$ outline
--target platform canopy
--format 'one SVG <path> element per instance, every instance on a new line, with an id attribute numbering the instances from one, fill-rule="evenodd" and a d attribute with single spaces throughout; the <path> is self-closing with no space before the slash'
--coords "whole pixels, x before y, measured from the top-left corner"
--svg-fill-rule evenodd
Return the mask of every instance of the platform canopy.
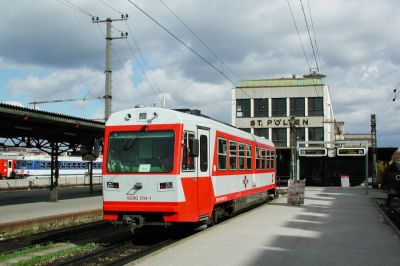
<path id="1" fill-rule="evenodd" d="M 104 122 L 75 117 L 17 106 L 0 103 L 0 146 L 8 146 L 34 148 L 45 150 L 51 149 L 51 144 L 58 143 L 58 145 L 62 142 L 66 149 L 75 147 L 78 145 L 86 145 L 92 143 L 96 140 L 102 140 L 104 133 Z"/>

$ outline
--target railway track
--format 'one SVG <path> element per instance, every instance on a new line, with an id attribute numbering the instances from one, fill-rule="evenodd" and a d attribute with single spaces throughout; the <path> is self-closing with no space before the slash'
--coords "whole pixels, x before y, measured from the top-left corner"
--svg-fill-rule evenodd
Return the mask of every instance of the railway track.
<path id="1" fill-rule="evenodd" d="M 187 230 L 181 232 L 174 230 L 166 230 L 163 228 L 150 228 L 139 231 L 135 234 L 134 243 L 132 234 L 129 227 L 114 227 L 110 222 L 97 222 L 93 223 L 77 226 L 34 235 L 26 237 L 21 237 L 14 239 L 0 241 L 0 253 L 8 254 L 31 248 L 36 245 L 40 245 L 44 246 L 53 243 L 71 243 L 79 245 L 83 245 L 89 243 L 93 243 L 97 244 L 97 248 L 93 250 L 80 253 L 76 255 L 69 255 L 56 260 L 56 262 L 41 263 L 41 265 L 123 265 L 182 239 L 194 233 Z"/>
<path id="2" fill-rule="evenodd" d="M 15 251 L 30 247 L 34 245 L 43 245 L 50 242 L 55 242 L 75 240 L 83 235 L 91 234 L 92 232 L 96 232 L 108 230 L 111 228 L 110 224 L 102 221 L 97 222 L 89 223 L 70 227 L 40 233 L 28 236 L 24 236 L 16 238 L 0 241 L 0 253 L 6 253 Z"/>

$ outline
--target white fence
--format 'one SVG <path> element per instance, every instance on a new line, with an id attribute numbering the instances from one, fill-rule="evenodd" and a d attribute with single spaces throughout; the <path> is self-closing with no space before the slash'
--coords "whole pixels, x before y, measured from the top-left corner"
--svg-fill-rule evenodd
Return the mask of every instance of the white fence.
<path id="1" fill-rule="evenodd" d="M 10 179 L 0 180 L 0 189 L 28 188 L 43 187 L 50 186 L 50 178 L 45 178 L 41 177 L 41 178 L 30 177 L 25 179 Z M 61 186 L 84 185 L 90 184 L 90 180 L 89 176 L 61 176 L 58 180 L 58 185 Z M 102 184 L 102 176 L 93 176 L 93 184 Z"/>

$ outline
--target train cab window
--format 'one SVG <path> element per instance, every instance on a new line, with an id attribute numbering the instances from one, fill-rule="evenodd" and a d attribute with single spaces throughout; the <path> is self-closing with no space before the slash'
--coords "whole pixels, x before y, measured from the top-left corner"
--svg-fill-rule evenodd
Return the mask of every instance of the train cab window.
<path id="1" fill-rule="evenodd" d="M 226 165 L 227 153 L 227 148 L 226 146 L 227 142 L 225 139 L 219 138 L 218 139 L 218 169 L 221 170 L 225 170 L 227 169 Z"/>
<path id="2" fill-rule="evenodd" d="M 236 170 L 237 158 L 237 143 L 234 141 L 229 141 L 229 164 L 230 170 Z"/>
<path id="3" fill-rule="evenodd" d="M 207 172 L 208 170 L 208 139 L 206 135 L 201 135 L 200 138 L 200 171 L 203 172 Z"/>
<path id="4" fill-rule="evenodd" d="M 246 158 L 247 164 L 246 162 L 247 169 L 252 169 L 252 146 L 250 145 L 246 145 Z"/>
<path id="5" fill-rule="evenodd" d="M 191 153 L 191 151 L 193 148 L 193 141 L 195 137 L 194 133 L 189 132 L 185 132 L 184 135 L 183 145 L 182 168 L 183 171 L 191 171 L 195 170 L 194 158 L 193 157 Z"/>
<path id="6" fill-rule="evenodd" d="M 238 158 L 239 170 L 244 170 L 245 168 L 245 144 L 239 143 L 239 154 Z"/>
<path id="7" fill-rule="evenodd" d="M 164 173 L 171 172 L 173 167 L 175 133 L 171 130 L 144 130 L 134 131 L 111 132 L 109 136 L 106 163 L 106 170 L 110 173 L 141 173 L 145 172 L 156 173 Z"/>

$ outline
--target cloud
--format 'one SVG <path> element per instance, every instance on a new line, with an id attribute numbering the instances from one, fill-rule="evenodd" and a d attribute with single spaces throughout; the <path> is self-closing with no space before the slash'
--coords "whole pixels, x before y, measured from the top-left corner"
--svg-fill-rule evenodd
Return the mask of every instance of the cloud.
<path id="1" fill-rule="evenodd" d="M 196 108 L 221 120 L 230 122 L 231 89 L 234 85 L 218 72 L 222 72 L 235 82 L 240 79 L 256 79 L 288 77 L 295 73 L 299 76 L 308 73 L 310 67 L 315 67 L 307 30 L 299 1 L 289 0 L 300 34 L 307 58 L 305 57 L 286 1 L 274 0 L 266 2 L 260 0 L 223 2 L 207 0 L 189 2 L 181 0 L 172 0 L 165 3 L 213 50 L 217 57 L 205 47 L 158 1 L 136 1 L 142 8 L 215 67 L 217 71 L 182 45 L 127 1 L 116 1 L 110 4 L 118 11 L 130 14 L 127 22 L 115 21 L 112 28 L 113 36 L 120 36 L 120 31 L 129 33 L 127 40 L 112 40 L 113 56 L 113 111 L 129 108 L 139 103 L 160 105 L 165 94 L 168 106 Z M 398 52 L 400 16 L 400 6 L 393 0 L 375 1 L 371 0 L 335 1 L 309 1 L 312 14 L 308 19 L 311 33 L 315 32 L 322 72 L 327 75 L 326 84 L 330 86 L 336 120 L 345 121 L 346 132 L 369 132 L 369 114 L 374 113 L 383 117 L 378 120 L 378 133 L 382 145 L 392 145 L 395 133 L 400 131 L 398 112 L 398 102 L 394 102 L 382 113 L 389 97 L 399 80 L 400 56 Z M 0 10 L 1 17 L 0 32 L 2 39 L 0 43 L 0 83 L 7 92 L 21 102 L 46 99 L 104 96 L 105 23 L 92 24 L 91 18 L 57 1 L 33 1 L 22 0 L 9 2 L 6 8 Z M 101 19 L 109 17 L 118 19 L 121 15 L 98 0 L 70 1 Z M 88 102 L 75 102 L 69 105 L 71 110 L 87 110 L 92 104 Z M 84 114 L 98 118 L 102 113 L 100 103 Z M 308 5 L 303 1 L 307 15 Z M 4 73 L 15 72 L 15 76 Z M 142 61 L 141 56 L 145 57 L 146 63 Z"/>
<path id="2" fill-rule="evenodd" d="M 21 107 L 25 107 L 23 104 L 17 101 L 2 101 L 2 103 L 15 106 Z"/>
<path id="3" fill-rule="evenodd" d="M 80 69 L 72 69 L 57 71 L 43 77 L 39 77 L 38 75 L 31 74 L 24 79 L 11 79 L 8 84 L 7 89 L 11 94 L 16 96 L 23 95 L 28 97 L 32 101 L 54 100 L 59 99 L 80 98 L 82 94 L 87 90 L 87 92 L 85 96 L 92 93 L 91 85 L 97 84 L 98 80 L 104 79 L 101 72 L 97 72 L 87 68 L 82 68 Z"/>

